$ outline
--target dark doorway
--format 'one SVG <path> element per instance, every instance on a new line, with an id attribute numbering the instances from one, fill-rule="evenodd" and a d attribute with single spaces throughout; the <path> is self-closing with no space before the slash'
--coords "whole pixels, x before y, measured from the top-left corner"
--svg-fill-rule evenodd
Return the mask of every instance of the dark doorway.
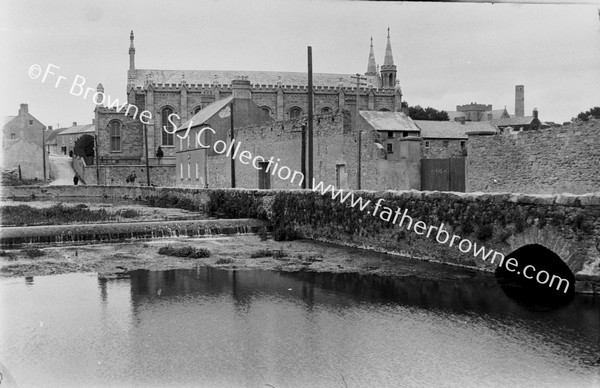
<path id="1" fill-rule="evenodd" d="M 270 176 L 269 172 L 266 171 L 268 167 L 269 163 L 270 162 L 259 162 L 259 166 L 260 168 L 258 171 L 258 183 L 259 189 L 270 189 L 271 187 L 270 180 Z"/>

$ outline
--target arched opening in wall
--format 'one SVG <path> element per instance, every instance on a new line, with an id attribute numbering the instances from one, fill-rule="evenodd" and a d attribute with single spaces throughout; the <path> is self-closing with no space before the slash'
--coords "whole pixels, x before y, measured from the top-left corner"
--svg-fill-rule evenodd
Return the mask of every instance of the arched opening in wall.
<path id="1" fill-rule="evenodd" d="M 298 107 L 294 107 L 290 109 L 289 113 L 290 119 L 295 119 L 300 118 L 300 117 L 302 114 L 302 109 Z"/>
<path id="2" fill-rule="evenodd" d="M 512 298 L 520 304 L 534 310 L 550 310 L 569 304 L 574 297 L 575 276 L 565 262 L 553 251 L 539 244 L 531 244 L 519 248 L 506 256 L 503 264 L 496 269 L 495 274 L 499 284 L 508 297 Z"/>
<path id="3" fill-rule="evenodd" d="M 272 114 L 272 112 L 270 108 L 266 106 L 262 106 L 261 109 L 261 110 L 269 116 L 273 115 Z"/>
<path id="4" fill-rule="evenodd" d="M 389 110 L 385 108 L 382 108 L 378 110 L 381 112 L 389 112 Z"/>
<path id="5" fill-rule="evenodd" d="M 329 107 L 323 107 L 322 109 L 321 107 L 320 113 L 323 114 L 330 114 L 332 111 L 333 110 Z"/>
<path id="6" fill-rule="evenodd" d="M 394 82 L 393 74 L 390 74 L 389 77 L 389 84 L 387 84 L 391 87 L 394 86 L 395 83 Z"/>
<path id="7" fill-rule="evenodd" d="M 202 106 L 201 105 L 197 105 L 199 106 L 194 107 L 192 111 L 192 115 L 194 115 L 198 113 L 198 112 L 202 110 Z"/>

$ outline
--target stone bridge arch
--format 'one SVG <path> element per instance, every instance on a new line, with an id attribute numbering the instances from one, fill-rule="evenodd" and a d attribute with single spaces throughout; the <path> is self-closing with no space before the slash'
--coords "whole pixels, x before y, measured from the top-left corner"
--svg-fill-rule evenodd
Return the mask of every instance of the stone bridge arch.
<path id="1" fill-rule="evenodd" d="M 570 269 L 575 274 L 581 271 L 584 266 L 584 258 L 576 253 L 576 249 L 570 241 L 564 238 L 557 233 L 550 229 L 540 229 L 536 227 L 530 227 L 522 232 L 511 237 L 507 241 L 510 246 L 510 252 L 507 252 L 507 256 L 518 249 L 528 245 L 537 244 L 549 249 L 560 257 Z"/>

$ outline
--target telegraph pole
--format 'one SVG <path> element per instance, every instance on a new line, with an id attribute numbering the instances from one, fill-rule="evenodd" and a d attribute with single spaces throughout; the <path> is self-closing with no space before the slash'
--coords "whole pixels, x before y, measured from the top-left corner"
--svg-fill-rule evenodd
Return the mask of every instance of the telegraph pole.
<path id="1" fill-rule="evenodd" d="M 42 127 L 42 148 L 43 166 L 44 182 L 46 179 L 47 174 L 46 167 L 46 156 L 47 152 L 45 148 L 45 127 Z"/>
<path id="2" fill-rule="evenodd" d="M 148 135 L 147 126 L 145 123 L 144 125 L 145 152 L 146 156 L 145 160 L 146 168 L 147 182 L 147 186 L 150 187 L 150 173 L 149 164 L 148 145 Z"/>
<path id="3" fill-rule="evenodd" d="M 354 125 L 357 138 L 357 190 L 361 190 L 361 151 L 362 145 L 361 134 L 358 123 L 359 117 L 359 99 L 360 97 L 359 92 L 360 86 L 364 86 L 367 84 L 360 81 L 366 81 L 366 78 L 357 73 L 356 76 L 352 76 L 353 79 L 356 79 L 356 92 L 355 96 L 356 100 L 355 105 L 355 114 Z"/>
<path id="4" fill-rule="evenodd" d="M 308 180 L 308 187 L 312 189 L 313 187 L 313 82 L 312 59 L 312 47 L 308 45 L 308 114 Z"/>
<path id="5" fill-rule="evenodd" d="M 234 101 L 232 100 L 230 107 L 231 112 L 230 113 L 230 129 L 231 141 L 233 144 L 235 136 L 234 131 Z M 231 187 L 234 188 L 236 187 L 235 166 L 235 158 L 231 156 Z"/>

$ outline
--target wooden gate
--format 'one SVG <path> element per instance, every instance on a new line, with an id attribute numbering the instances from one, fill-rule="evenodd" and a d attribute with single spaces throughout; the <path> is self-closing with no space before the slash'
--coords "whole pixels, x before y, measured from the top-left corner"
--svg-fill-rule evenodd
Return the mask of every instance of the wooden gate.
<path id="1" fill-rule="evenodd" d="M 442 159 L 421 159 L 421 190 L 440 191 L 450 191 L 465 192 L 466 186 L 465 162 L 466 158 L 446 158 Z"/>

